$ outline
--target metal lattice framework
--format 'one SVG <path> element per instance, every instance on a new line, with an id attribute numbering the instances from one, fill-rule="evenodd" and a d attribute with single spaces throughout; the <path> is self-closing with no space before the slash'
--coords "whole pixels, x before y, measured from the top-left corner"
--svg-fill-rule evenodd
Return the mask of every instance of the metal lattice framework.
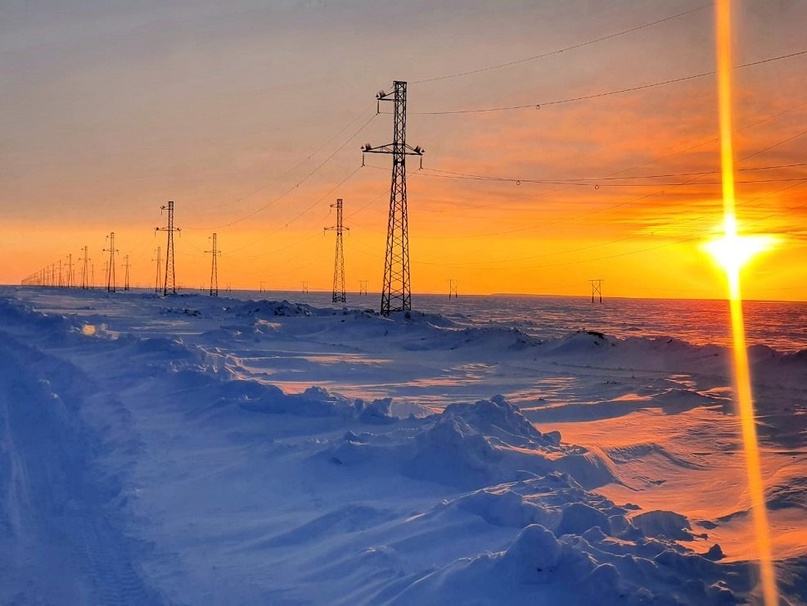
<path id="1" fill-rule="evenodd" d="M 104 250 L 103 252 L 109 252 L 109 257 L 106 274 L 107 274 L 107 292 L 116 292 L 115 258 L 115 254 L 116 252 L 114 239 L 115 233 L 111 232 L 108 237 L 109 243 L 109 248 Z"/>
<path id="2" fill-rule="evenodd" d="M 88 265 L 89 261 L 88 252 L 88 247 L 85 245 L 83 249 L 82 266 L 82 273 L 81 290 L 87 290 L 90 286 L 89 280 Z"/>
<path id="3" fill-rule="evenodd" d="M 124 278 L 124 291 L 130 291 L 129 270 L 130 266 L 128 253 L 124 258 L 125 277 Z"/>
<path id="4" fill-rule="evenodd" d="M 361 149 L 365 153 L 383 153 L 392 155 L 392 173 L 384 274 L 382 289 L 381 314 L 388 315 L 392 312 L 411 310 L 411 299 L 409 249 L 405 159 L 407 155 L 423 156 L 424 150 L 418 146 L 413 148 L 406 144 L 406 95 L 407 83 L 403 81 L 395 81 L 391 93 L 380 92 L 377 96 L 378 102 L 391 100 L 394 104 L 394 136 L 391 144 L 374 147 L 368 144 Z"/>
<path id="5" fill-rule="evenodd" d="M 162 280 L 161 261 L 161 247 L 157 246 L 156 250 L 156 269 L 155 288 L 154 292 L 159 294 L 160 288 L 160 284 Z M 154 261 L 155 259 L 151 259 Z"/>
<path id="6" fill-rule="evenodd" d="M 337 199 L 336 203 L 331 205 L 331 208 L 336 208 L 337 218 L 336 226 L 323 228 L 327 231 L 336 231 L 336 246 L 333 285 L 332 302 L 346 303 L 346 287 L 344 257 L 343 240 L 343 231 L 349 231 L 349 228 L 343 226 L 343 199 Z"/>
<path id="7" fill-rule="evenodd" d="M 212 251 L 204 251 L 207 253 L 212 253 L 212 258 L 211 275 L 210 284 L 209 295 L 217 297 L 219 293 L 217 273 L 217 258 L 221 253 L 217 248 L 217 233 L 212 234 Z"/>
<path id="8" fill-rule="evenodd" d="M 173 236 L 174 232 L 181 232 L 180 228 L 174 226 L 174 201 L 169 201 L 166 206 L 161 206 L 161 212 L 167 210 L 168 222 L 166 227 L 157 227 L 154 231 L 163 231 L 167 232 L 166 260 L 164 282 L 163 295 L 176 294 L 176 281 L 174 255 L 174 240 Z"/>

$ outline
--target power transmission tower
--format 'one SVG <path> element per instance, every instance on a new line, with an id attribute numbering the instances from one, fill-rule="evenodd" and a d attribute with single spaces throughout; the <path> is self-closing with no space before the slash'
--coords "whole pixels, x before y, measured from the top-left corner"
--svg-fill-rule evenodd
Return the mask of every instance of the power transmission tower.
<path id="1" fill-rule="evenodd" d="M 453 298 L 457 299 L 458 296 L 457 291 L 457 281 L 453 279 L 448 279 L 449 285 L 449 300 Z"/>
<path id="2" fill-rule="evenodd" d="M 344 264 L 343 243 L 343 231 L 349 231 L 349 227 L 343 227 L 343 199 L 337 199 L 336 203 L 331 205 L 331 208 L 336 208 L 337 214 L 337 222 L 335 227 L 327 227 L 323 229 L 326 231 L 336 231 L 336 244 L 333 286 L 332 302 L 346 302 L 345 272 Z"/>
<path id="3" fill-rule="evenodd" d="M 368 295 L 367 291 L 368 281 L 366 280 L 360 280 L 359 283 L 359 295 Z"/>
<path id="4" fill-rule="evenodd" d="M 602 296 L 602 290 L 601 286 L 603 281 L 602 279 L 594 279 L 589 281 L 591 285 L 591 303 L 595 303 L 595 295 L 599 295 L 599 302 L 601 305 L 603 301 Z"/>
<path id="5" fill-rule="evenodd" d="M 302 289 L 302 293 L 305 294 L 309 293 L 309 290 L 308 281 L 303 281 Z"/>
<path id="6" fill-rule="evenodd" d="M 219 288 L 218 290 L 217 269 L 217 258 L 221 253 L 217 248 L 217 233 L 212 233 L 212 251 L 205 251 L 205 253 L 212 253 L 212 262 L 210 286 L 210 290 L 209 292 L 210 296 L 218 296 Z"/>
<path id="7" fill-rule="evenodd" d="M 155 293 L 159 293 L 161 280 L 161 248 L 159 245 L 156 249 L 156 266 Z M 153 262 L 155 259 L 152 259 Z"/>
<path id="8" fill-rule="evenodd" d="M 68 255 L 67 266 L 68 264 L 67 275 L 66 286 L 69 288 L 73 286 L 72 281 L 73 276 L 73 272 L 72 253 L 69 253 Z"/>
<path id="9" fill-rule="evenodd" d="M 104 252 L 109 252 L 109 258 L 106 271 L 107 279 L 107 292 L 116 292 L 115 260 L 115 254 L 116 252 L 114 240 L 114 232 L 110 232 L 109 236 L 107 237 L 109 241 L 109 248 L 104 250 Z"/>
<path id="10" fill-rule="evenodd" d="M 58 287 L 62 287 L 64 285 L 63 282 L 63 276 L 62 261 L 63 260 L 59 259 L 58 266 Z"/>
<path id="11" fill-rule="evenodd" d="M 387 315 L 394 311 L 411 310 L 409 250 L 405 159 L 407 155 L 421 156 L 421 166 L 423 150 L 420 146 L 412 147 L 406 144 L 406 95 L 407 83 L 402 81 L 394 81 L 391 93 L 379 92 L 376 98 L 380 107 L 380 101 L 394 101 L 394 133 L 393 143 L 375 147 L 367 143 L 362 149 L 363 153 L 383 153 L 392 155 L 392 171 L 389 213 L 381 307 L 381 315 Z"/>
<path id="12" fill-rule="evenodd" d="M 130 266 L 129 261 L 129 255 L 127 254 L 124 258 L 125 275 L 124 284 L 124 291 L 130 291 L 129 283 L 130 285 L 129 278 L 129 270 Z"/>
<path id="13" fill-rule="evenodd" d="M 165 278 L 163 291 L 164 297 L 170 293 L 176 295 L 176 282 L 174 256 L 174 240 L 173 235 L 175 231 L 178 232 L 182 230 L 174 226 L 174 201 L 169 201 L 166 206 L 161 206 L 161 211 L 167 211 L 168 219 L 167 227 L 157 227 L 154 231 L 163 231 L 167 232 L 166 262 L 165 271 Z"/>
<path id="14" fill-rule="evenodd" d="M 88 253 L 88 248 L 86 245 L 83 249 L 82 265 L 82 269 L 81 290 L 88 290 L 88 281 L 89 277 L 88 272 L 88 260 L 89 262 Z"/>

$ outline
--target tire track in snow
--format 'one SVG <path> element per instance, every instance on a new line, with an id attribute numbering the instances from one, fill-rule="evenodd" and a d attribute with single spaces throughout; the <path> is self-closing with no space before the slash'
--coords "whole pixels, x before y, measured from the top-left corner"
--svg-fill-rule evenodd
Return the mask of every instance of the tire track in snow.
<path id="1" fill-rule="evenodd" d="M 137 543 L 123 535 L 119 527 L 119 510 L 109 502 L 119 490 L 114 477 L 101 477 L 97 462 L 98 440 L 80 420 L 78 411 L 86 394 L 79 388 L 80 372 L 72 365 L 31 346 L 5 332 L 0 332 L 0 454 L 0 564 L 0 602 L 15 604 L 95 604 L 103 605 L 156 604 L 164 601 L 145 584 L 136 567 Z"/>

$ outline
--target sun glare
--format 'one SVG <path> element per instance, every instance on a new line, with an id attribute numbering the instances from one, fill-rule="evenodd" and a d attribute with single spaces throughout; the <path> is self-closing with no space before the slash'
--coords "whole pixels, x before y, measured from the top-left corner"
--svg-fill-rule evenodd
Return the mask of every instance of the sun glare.
<path id="1" fill-rule="evenodd" d="M 756 431 L 756 417 L 754 409 L 750 369 L 746 346 L 740 275 L 742 267 L 756 254 L 772 245 L 760 236 L 739 236 L 735 205 L 733 143 L 731 101 L 732 96 L 731 75 L 731 0 L 718 0 L 715 4 L 716 14 L 721 165 L 724 214 L 723 236 L 706 246 L 725 271 L 727 278 L 733 342 L 734 382 L 735 401 L 739 415 L 744 449 L 752 518 L 758 551 L 762 596 L 765 606 L 776 606 L 779 602 L 767 514 L 761 457 Z"/>
<path id="2" fill-rule="evenodd" d="M 703 245 L 703 249 L 711 255 L 721 268 L 730 274 L 738 273 L 756 256 L 773 248 L 778 241 L 775 237 L 767 235 L 740 235 L 735 231 L 726 230 L 722 236 L 707 242 Z"/>

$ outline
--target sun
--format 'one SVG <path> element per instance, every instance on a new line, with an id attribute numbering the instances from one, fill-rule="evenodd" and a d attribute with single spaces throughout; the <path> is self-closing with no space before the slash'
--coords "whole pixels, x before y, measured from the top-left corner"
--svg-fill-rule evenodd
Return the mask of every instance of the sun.
<path id="1" fill-rule="evenodd" d="M 776 246 L 778 240 L 772 235 L 741 235 L 737 233 L 737 226 L 735 220 L 728 218 L 724 224 L 723 235 L 707 242 L 702 246 L 729 275 L 737 275 L 756 255 L 770 250 Z"/>

